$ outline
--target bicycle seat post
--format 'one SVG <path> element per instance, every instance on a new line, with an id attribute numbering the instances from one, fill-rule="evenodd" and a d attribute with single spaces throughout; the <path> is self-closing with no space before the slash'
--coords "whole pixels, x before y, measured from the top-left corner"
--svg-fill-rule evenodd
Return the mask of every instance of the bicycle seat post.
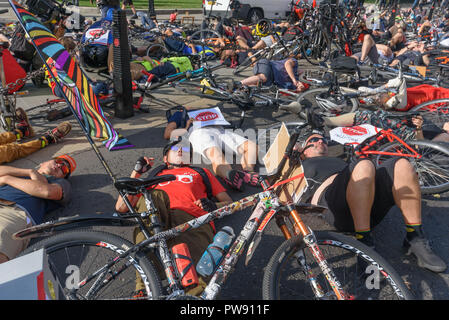
<path id="1" fill-rule="evenodd" d="M 143 188 L 142 193 L 145 199 L 145 203 L 148 211 L 141 213 L 141 217 L 144 218 L 148 218 L 150 223 L 150 229 L 154 230 L 155 233 L 163 232 L 162 227 L 162 223 L 161 223 L 157 214 L 157 209 L 154 205 L 150 192 L 145 188 Z"/>

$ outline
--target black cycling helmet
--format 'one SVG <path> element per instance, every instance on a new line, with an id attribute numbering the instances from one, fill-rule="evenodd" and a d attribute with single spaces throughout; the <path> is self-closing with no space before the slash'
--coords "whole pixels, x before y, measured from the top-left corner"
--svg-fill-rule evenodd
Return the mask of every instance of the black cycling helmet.
<path id="1" fill-rule="evenodd" d="M 81 55 L 81 61 L 84 67 L 89 68 L 96 69 L 100 69 L 107 68 L 108 50 L 109 50 L 107 46 L 99 45 L 88 45 L 82 48 Z"/>

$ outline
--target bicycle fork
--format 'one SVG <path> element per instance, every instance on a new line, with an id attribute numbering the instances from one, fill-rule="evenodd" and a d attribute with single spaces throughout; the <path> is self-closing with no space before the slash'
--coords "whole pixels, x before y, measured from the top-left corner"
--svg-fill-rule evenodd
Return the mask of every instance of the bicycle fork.
<path id="1" fill-rule="evenodd" d="M 319 247 L 315 236 L 312 230 L 305 225 L 298 213 L 291 204 L 286 206 L 290 212 L 290 216 L 293 218 L 295 225 L 295 231 L 297 227 L 300 234 L 302 234 L 304 242 L 310 250 L 312 254 L 330 285 L 337 299 L 342 300 L 352 299 L 344 291 L 340 282 L 326 260 Z M 316 276 L 315 276 L 306 262 L 303 251 L 297 254 L 297 259 L 303 269 L 315 295 L 318 298 L 324 298 L 326 295 L 316 279 Z"/>

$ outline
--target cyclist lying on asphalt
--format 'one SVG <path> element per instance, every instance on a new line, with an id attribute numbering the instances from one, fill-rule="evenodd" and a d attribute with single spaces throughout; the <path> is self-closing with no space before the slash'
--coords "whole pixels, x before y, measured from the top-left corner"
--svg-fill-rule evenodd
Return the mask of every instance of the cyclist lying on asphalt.
<path id="1" fill-rule="evenodd" d="M 165 166 L 157 175 L 176 175 L 176 180 L 158 184 L 151 192 L 151 197 L 164 225 L 168 229 L 186 222 L 232 202 L 225 189 L 209 170 L 203 169 L 203 174 L 193 169 L 191 165 L 191 151 L 187 139 L 180 142 L 176 140 L 167 144 L 163 150 L 163 159 Z M 212 242 L 215 231 L 214 223 L 210 223 L 176 237 L 168 242 L 169 247 L 182 243 L 187 243 L 194 265 L 198 262 L 205 249 Z M 135 166 L 130 178 L 138 178 L 152 167 L 154 158 L 140 157 Z M 127 196 L 130 202 L 139 213 L 147 211 L 144 197 L 136 196 Z M 116 204 L 116 211 L 127 213 L 128 209 L 120 196 Z M 138 227 L 134 232 L 134 241 L 138 243 L 146 239 Z M 208 198 L 206 182 L 205 173 L 210 184 L 212 197 Z M 136 291 L 143 289 L 143 283 L 137 283 Z M 199 288 L 202 292 L 204 282 L 200 281 Z M 193 290 L 190 294 L 195 294 Z"/>
<path id="2" fill-rule="evenodd" d="M 69 181 L 67 180 L 76 168 L 76 163 L 73 158 L 67 155 L 63 155 L 42 163 L 35 169 L 23 169 L 10 166 L 0 166 L 0 263 L 8 261 L 16 257 L 27 246 L 27 241 L 23 240 L 14 240 L 11 238 L 14 233 L 27 227 L 33 224 L 39 224 L 43 222 L 44 215 L 49 212 L 67 204 L 71 198 L 71 186 Z"/>
<path id="3" fill-rule="evenodd" d="M 201 109 L 202 112 L 196 114 L 195 118 L 190 118 L 190 115 L 186 115 L 189 119 L 183 119 L 183 112 L 179 111 L 175 112 L 171 117 L 167 119 L 167 125 L 164 132 L 164 138 L 167 140 L 175 136 L 182 136 L 188 133 L 189 140 L 192 145 L 194 151 L 211 161 L 212 167 L 215 174 L 223 179 L 227 185 L 236 190 L 242 191 L 244 186 L 244 182 L 256 185 L 258 175 L 254 173 L 257 155 L 257 147 L 254 142 L 222 126 L 207 120 L 202 114 L 214 115 L 210 118 L 218 119 L 225 119 L 218 108 L 212 108 L 210 109 Z M 233 170 L 222 151 L 224 146 L 232 151 L 241 157 L 241 164 L 244 171 Z"/>
<path id="4" fill-rule="evenodd" d="M 379 224 L 394 205 L 398 206 L 402 213 L 407 230 L 404 246 L 408 248 L 408 254 L 412 253 L 417 257 L 419 266 L 435 272 L 442 272 L 446 270 L 446 263 L 432 251 L 422 229 L 421 210 L 421 193 L 416 171 L 407 159 L 397 158 L 386 161 L 376 168 L 371 160 L 363 159 L 348 164 L 339 158 L 329 156 L 327 142 L 323 135 L 318 133 L 312 133 L 304 141 L 298 150 L 304 150 L 302 163 L 309 188 L 303 198 L 309 202 L 328 207 L 329 211 L 325 216 L 326 220 L 338 230 L 345 232 L 355 232 L 357 239 L 374 248 L 374 241 L 371 235 L 371 230 Z"/>

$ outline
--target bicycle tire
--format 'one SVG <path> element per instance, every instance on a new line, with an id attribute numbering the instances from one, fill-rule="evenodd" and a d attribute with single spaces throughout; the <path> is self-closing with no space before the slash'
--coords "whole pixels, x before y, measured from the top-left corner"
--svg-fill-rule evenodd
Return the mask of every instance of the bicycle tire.
<path id="1" fill-rule="evenodd" d="M 147 56 L 153 59 L 159 60 L 163 58 L 165 56 L 169 54 L 169 50 L 167 49 L 165 45 L 157 44 L 153 44 L 149 46 L 148 47 L 146 51 L 146 56 Z"/>
<path id="2" fill-rule="evenodd" d="M 410 109 L 410 112 L 419 112 L 423 118 L 427 119 L 436 125 L 442 127 L 444 123 L 449 121 L 449 98 L 445 98 L 443 99 L 438 99 L 424 102 Z"/>
<path id="3" fill-rule="evenodd" d="M 388 262 L 375 251 L 357 240 L 343 234 L 327 231 L 316 231 L 315 235 L 321 251 L 346 292 L 355 299 L 367 300 L 400 299 L 408 300 L 414 297 L 400 276 Z M 262 294 L 264 300 L 274 300 L 283 299 L 287 300 L 315 298 L 312 290 L 306 279 L 294 255 L 301 250 L 304 254 L 311 270 L 315 273 L 316 279 L 327 293 L 323 299 L 334 299 L 333 292 L 314 259 L 310 257 L 310 252 L 305 246 L 302 237 L 294 237 L 284 242 L 275 252 L 266 266 L 263 278 Z M 359 276 L 364 271 L 369 276 L 365 277 Z M 361 263 L 366 269 L 361 268 Z"/>
<path id="4" fill-rule="evenodd" d="M 45 248 L 50 268 L 60 284 L 65 294 L 69 294 L 70 289 L 77 283 L 76 278 L 72 278 L 66 273 L 69 266 L 79 269 L 79 279 L 84 279 L 90 272 L 95 271 L 116 257 L 134 244 L 125 239 L 110 233 L 88 229 L 78 229 L 65 232 L 43 239 L 24 250 L 21 255 L 27 254 L 40 249 Z M 109 274 L 118 273 L 113 275 L 114 279 L 98 292 L 97 296 L 88 298 L 97 300 L 112 299 L 133 299 L 133 294 L 135 287 L 136 276 L 138 273 L 145 284 L 145 290 L 148 298 L 157 299 L 161 296 L 161 282 L 153 265 L 142 252 L 137 252 L 118 264 L 108 270 Z M 75 294 L 77 299 L 86 299 L 85 295 L 90 288 L 93 280 L 77 289 Z"/>
<path id="5" fill-rule="evenodd" d="M 325 62 L 330 58 L 331 50 L 331 41 L 325 32 L 322 31 L 313 33 L 312 44 L 312 48 L 309 48 L 310 44 L 308 42 L 310 41 L 304 41 L 304 45 L 301 48 L 302 55 L 307 61 L 313 65 L 318 65 L 321 63 Z M 308 54 L 307 49 L 309 49 L 312 51 Z"/>
<path id="6" fill-rule="evenodd" d="M 405 142 L 423 156 L 419 159 L 411 158 L 409 160 L 418 174 L 421 192 L 423 194 L 435 194 L 447 191 L 449 190 L 449 148 L 444 143 L 440 143 L 424 140 L 405 141 Z M 393 152 L 398 151 L 407 154 L 411 152 L 398 142 L 383 145 L 378 151 L 385 152 Z M 376 155 L 375 160 L 377 165 L 392 157 L 396 157 L 398 156 Z"/>
<path id="7" fill-rule="evenodd" d="M 343 105 L 343 109 L 338 112 L 332 112 L 322 108 L 316 101 L 316 96 L 328 93 L 328 88 L 317 88 L 315 89 L 307 90 L 300 95 L 297 99 L 298 103 L 305 99 L 311 102 L 314 107 L 318 107 L 320 110 L 320 114 L 324 116 L 334 116 L 347 113 L 354 112 L 358 109 L 359 103 L 356 98 L 349 98 L 345 104 Z M 350 88 L 344 87 L 340 87 L 340 89 L 343 93 L 346 92 L 353 92 L 354 90 Z M 303 110 L 299 114 L 301 118 L 306 119 L 306 114 Z"/>

